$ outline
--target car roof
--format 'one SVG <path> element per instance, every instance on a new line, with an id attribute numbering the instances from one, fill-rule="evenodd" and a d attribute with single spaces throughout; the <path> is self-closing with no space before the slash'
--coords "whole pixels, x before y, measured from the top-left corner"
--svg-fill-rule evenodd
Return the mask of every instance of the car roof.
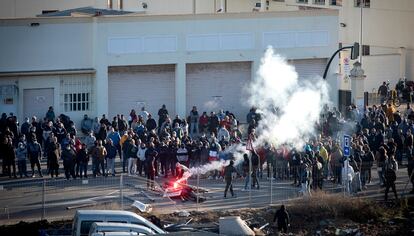
<path id="1" fill-rule="evenodd" d="M 98 233 L 94 233 L 97 235 L 104 236 L 123 236 L 138 235 L 137 233 L 133 232 L 102 232 Z"/>
<path id="2" fill-rule="evenodd" d="M 133 213 L 133 212 L 117 210 L 77 210 L 76 214 L 79 215 L 111 215 L 115 214 L 118 215 L 133 216 L 137 216 L 137 214 Z"/>
<path id="3" fill-rule="evenodd" d="M 109 217 L 113 215 L 122 216 L 126 216 L 130 217 L 137 218 L 143 222 L 144 222 L 149 225 L 151 225 L 150 229 L 151 228 L 157 232 L 165 232 L 150 221 L 143 217 L 135 213 L 129 211 L 115 210 L 77 210 L 75 214 L 77 216 L 82 216 L 85 220 L 94 219 L 97 217 L 95 216 L 101 216 L 101 217 L 105 216 L 109 216 Z"/>
<path id="4" fill-rule="evenodd" d="M 98 227 L 123 227 L 138 228 L 147 229 L 152 230 L 152 229 L 146 226 L 135 224 L 124 223 L 112 222 L 94 222 L 91 227 L 91 229 L 94 225 L 94 224 Z"/>

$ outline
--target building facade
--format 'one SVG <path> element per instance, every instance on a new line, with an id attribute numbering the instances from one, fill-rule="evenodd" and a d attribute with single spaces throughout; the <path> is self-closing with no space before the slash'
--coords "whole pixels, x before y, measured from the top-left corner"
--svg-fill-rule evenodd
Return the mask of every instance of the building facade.
<path id="1" fill-rule="evenodd" d="M 43 117 L 49 106 L 54 106 L 56 114 L 65 113 L 78 123 L 85 113 L 97 118 L 104 114 L 109 115 L 110 119 L 117 114 L 128 115 L 131 109 L 140 110 L 144 105 L 151 114 L 156 114 L 161 105 L 165 104 L 171 116 L 179 115 L 184 118 L 195 104 L 200 110 L 208 112 L 222 109 L 234 112 L 239 119 L 243 121 L 249 109 L 245 102 L 243 90 L 249 81 L 253 79 L 260 64 L 260 59 L 268 46 L 274 47 L 278 53 L 287 58 L 291 64 L 295 65 L 301 79 L 316 75 L 322 75 L 328 58 L 338 46 L 338 12 L 330 10 L 318 11 L 277 12 L 267 13 L 243 13 L 188 15 L 136 16 L 64 17 L 11 19 L 0 20 L 0 50 L 3 54 L 0 58 L 0 83 L 3 99 L 0 108 L 1 112 L 14 112 L 20 118 L 34 116 Z M 336 61 L 329 72 L 329 80 L 333 101 L 337 101 L 338 82 L 336 77 L 338 61 Z"/>
<path id="2" fill-rule="evenodd" d="M 106 9 L 110 8 L 131 11 L 141 15 L 198 14 L 210 14 L 252 12 L 268 12 L 291 11 L 315 9 L 333 9 L 339 11 L 339 43 L 343 46 L 352 45 L 355 41 L 361 44 L 362 64 L 367 76 L 365 82 L 365 91 L 374 92 L 382 81 L 390 80 L 391 84 L 395 84 L 400 78 L 414 79 L 414 28 L 412 24 L 414 20 L 414 1 L 410 0 L 284 0 L 145 0 L 38 0 L 3 0 L 0 4 L 0 17 L 32 17 L 43 12 L 89 6 Z M 350 90 L 349 73 L 349 67 L 354 62 L 349 60 L 349 52 L 341 54 L 340 67 L 338 74 L 341 82 L 339 87 L 344 90 Z"/>

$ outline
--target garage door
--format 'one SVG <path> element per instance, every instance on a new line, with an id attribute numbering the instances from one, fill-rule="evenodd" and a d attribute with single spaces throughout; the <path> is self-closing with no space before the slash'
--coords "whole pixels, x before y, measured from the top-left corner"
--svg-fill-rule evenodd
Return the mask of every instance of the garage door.
<path id="1" fill-rule="evenodd" d="M 3 84 L 5 85 L 0 84 L 0 109 L 1 113 L 5 113 L 7 114 L 12 113 L 15 115 L 17 114 L 18 96 L 18 90 L 17 86 L 12 84 L 11 85 Z"/>
<path id="2" fill-rule="evenodd" d="M 23 89 L 23 111 L 24 117 L 30 117 L 35 116 L 42 120 L 45 116 L 47 111 L 50 106 L 54 106 L 54 88 L 42 88 L 40 89 Z M 58 115 L 56 112 L 55 110 L 55 114 Z"/>
<path id="3" fill-rule="evenodd" d="M 303 59 L 299 60 L 295 60 L 289 61 L 289 63 L 295 66 L 297 73 L 298 71 L 299 77 L 300 79 L 304 79 L 318 75 L 322 77 L 327 63 L 327 59 Z"/>
<path id="4" fill-rule="evenodd" d="M 175 116 L 175 85 L 174 81 L 175 75 L 175 65 L 152 65 L 150 66 L 136 66 L 114 67 L 109 67 L 109 79 L 108 77 L 109 83 L 108 89 L 109 93 L 109 107 L 108 107 L 110 119 L 117 114 L 123 114 L 128 117 L 130 110 L 134 109 L 138 112 L 144 105 L 149 113 L 155 114 L 154 118 L 158 120 L 158 110 L 164 103 L 169 111 L 170 116 Z"/>
<path id="5" fill-rule="evenodd" d="M 209 113 L 213 111 L 217 112 L 220 109 L 227 110 L 233 112 L 239 120 L 244 121 L 249 108 L 242 101 L 243 88 L 251 79 L 251 62 L 232 62 L 230 63 L 214 63 L 192 64 L 188 64 L 186 69 L 187 77 L 186 89 L 187 93 L 187 113 L 188 115 L 193 105 L 197 106 L 200 113 L 204 111 Z"/>

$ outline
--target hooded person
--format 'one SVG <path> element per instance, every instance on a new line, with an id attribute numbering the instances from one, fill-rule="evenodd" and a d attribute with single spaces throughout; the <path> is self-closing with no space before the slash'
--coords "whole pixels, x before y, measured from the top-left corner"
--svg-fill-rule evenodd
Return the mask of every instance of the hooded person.
<path id="1" fill-rule="evenodd" d="M 286 209 L 285 206 L 286 205 L 281 205 L 280 209 L 276 211 L 275 216 L 274 214 L 273 222 L 276 222 L 277 219 L 278 231 L 280 232 L 287 233 L 287 230 L 290 225 L 290 219 L 289 214 Z"/>
<path id="2" fill-rule="evenodd" d="M 342 169 L 342 185 L 344 186 L 347 193 L 351 193 L 351 184 L 355 174 L 353 167 L 350 165 L 349 160 L 347 157 L 344 161 L 344 165 Z"/>

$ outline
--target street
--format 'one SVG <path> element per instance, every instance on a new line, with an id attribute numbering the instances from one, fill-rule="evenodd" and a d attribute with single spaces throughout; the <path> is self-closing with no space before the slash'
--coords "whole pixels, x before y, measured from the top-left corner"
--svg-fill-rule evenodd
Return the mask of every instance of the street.
<path id="1" fill-rule="evenodd" d="M 0 183 L 0 220 L 1 224 L 9 224 L 21 221 L 34 221 L 42 219 L 53 220 L 69 219 L 73 216 L 76 209 L 120 209 L 133 210 L 131 205 L 135 200 L 152 205 L 154 214 L 165 214 L 184 210 L 189 211 L 196 210 L 201 211 L 238 209 L 252 207 L 263 207 L 288 201 L 298 197 L 299 188 L 292 186 L 293 180 L 267 180 L 265 173 L 260 182 L 260 189 L 253 189 L 249 195 L 249 191 L 241 191 L 244 187 L 244 180 L 240 178 L 234 180 L 235 199 L 229 193 L 227 198 L 222 197 L 225 185 L 224 180 L 209 180 L 201 177 L 198 187 L 209 190 L 205 195 L 206 201 L 198 203 L 191 201 L 184 202 L 180 199 L 171 199 L 162 197 L 162 193 L 158 191 L 150 191 L 146 189 L 146 179 L 142 177 L 123 175 L 122 182 L 119 174 L 114 177 L 102 177 L 83 179 L 67 180 L 62 177 L 57 179 L 45 178 L 8 179 L 2 176 Z M 384 190 L 379 188 L 376 170 L 372 170 L 373 181 L 366 190 L 358 193 L 356 197 L 371 198 L 377 200 L 383 200 Z M 407 168 L 401 168 L 398 172 L 398 177 L 396 183 L 399 196 L 403 193 L 408 181 Z M 331 193 L 340 193 L 344 189 L 330 181 L 324 181 L 324 191 Z M 162 178 L 155 178 L 156 185 L 160 186 L 166 181 L 173 181 Z M 189 178 L 188 185 L 197 186 L 197 178 Z M 411 185 L 409 183 L 406 192 L 410 191 Z M 393 199 L 393 195 L 391 192 L 388 198 Z M 118 174 L 121 169 L 117 168 Z"/>

